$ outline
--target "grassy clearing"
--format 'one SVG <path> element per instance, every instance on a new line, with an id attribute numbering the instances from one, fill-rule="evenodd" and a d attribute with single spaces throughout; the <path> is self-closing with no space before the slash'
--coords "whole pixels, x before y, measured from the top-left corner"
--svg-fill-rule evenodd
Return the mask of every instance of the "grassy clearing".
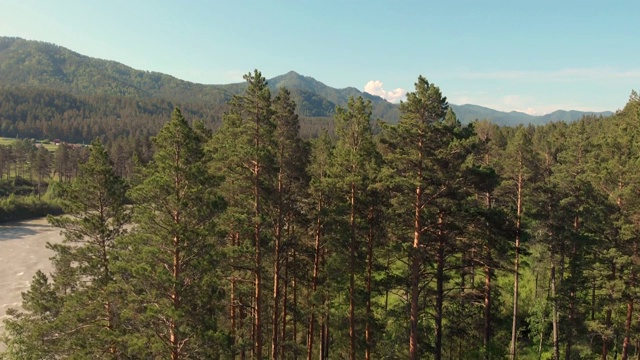
<path id="1" fill-rule="evenodd" d="M 0 145 L 2 145 L 6 146 L 14 144 L 17 139 L 13 138 L 0 137 Z M 42 144 L 47 150 L 51 152 L 55 152 L 58 148 L 56 144 L 50 143 L 44 143 L 46 144 Z M 36 143 L 43 143 L 41 142 L 45 140 L 36 140 Z"/>

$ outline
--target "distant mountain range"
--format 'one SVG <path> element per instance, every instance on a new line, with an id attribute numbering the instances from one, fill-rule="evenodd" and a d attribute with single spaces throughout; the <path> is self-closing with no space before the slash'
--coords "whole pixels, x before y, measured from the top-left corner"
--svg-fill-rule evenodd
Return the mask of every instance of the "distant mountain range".
<path id="1" fill-rule="evenodd" d="M 540 125 L 552 122 L 572 122 L 578 120 L 586 115 L 601 116 L 606 117 L 614 114 L 610 111 L 598 112 L 587 112 L 572 110 L 568 111 L 564 110 L 557 110 L 551 113 L 539 116 L 531 115 L 521 112 L 516 111 L 506 112 L 496 110 L 476 105 L 466 104 L 464 105 L 450 105 L 453 109 L 457 116 L 463 123 L 473 121 L 477 119 L 487 119 L 499 125 L 510 126 L 520 124 L 529 124 Z"/>
<path id="2" fill-rule="evenodd" d="M 219 85 L 207 85 L 188 82 L 162 73 L 137 70 L 117 62 L 91 58 L 53 44 L 8 37 L 0 37 L 0 89 L 27 88 L 53 90 L 76 96 L 102 96 L 162 100 L 173 105 L 190 104 L 222 108 L 233 95 L 242 93 L 246 86 L 242 83 Z M 287 87 L 298 105 L 299 115 L 308 119 L 321 118 L 325 120 L 333 115 L 336 105 L 345 106 L 350 96 L 363 96 L 373 103 L 373 117 L 390 122 L 397 122 L 399 115 L 398 106 L 387 101 L 380 97 L 363 92 L 353 87 L 341 89 L 332 88 L 313 78 L 292 71 L 268 80 L 273 91 L 282 86 Z M 574 121 L 586 114 L 608 116 L 612 112 L 592 113 L 560 110 L 543 116 L 533 116 L 518 112 L 503 112 L 475 105 L 452 105 L 452 107 L 463 124 L 478 119 L 487 119 L 501 125 L 532 124 L 541 124 L 552 121 Z"/>

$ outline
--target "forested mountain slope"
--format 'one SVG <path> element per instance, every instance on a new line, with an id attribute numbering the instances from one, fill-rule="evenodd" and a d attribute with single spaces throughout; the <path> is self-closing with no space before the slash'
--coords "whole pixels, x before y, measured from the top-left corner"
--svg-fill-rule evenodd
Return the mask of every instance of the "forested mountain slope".
<path id="1" fill-rule="evenodd" d="M 159 101 L 151 101 L 156 107 L 165 104 L 192 107 L 207 108 L 206 114 L 195 114 L 209 122 L 208 114 L 222 114 L 226 103 L 234 96 L 246 90 L 246 84 L 207 85 L 189 82 L 161 73 L 137 70 L 117 62 L 93 58 L 79 54 L 63 47 L 47 43 L 0 36 L 0 89 L 45 89 L 80 97 L 90 97 L 104 103 L 101 108 L 114 108 L 116 104 L 128 101 L 123 99 L 154 99 Z M 346 106 L 349 97 L 361 96 L 372 101 L 372 117 L 396 124 L 399 115 L 398 106 L 377 96 L 362 92 L 352 86 L 342 89 L 332 88 L 313 78 L 291 71 L 268 80 L 272 92 L 283 86 L 290 90 L 292 98 L 297 104 L 297 113 L 304 118 L 304 123 L 311 126 L 310 134 L 316 133 L 319 127 L 330 127 L 328 119 L 333 116 L 336 106 Z M 542 116 L 534 116 L 513 111 L 508 113 L 473 105 L 452 105 L 450 105 L 464 124 L 481 119 L 487 119 L 500 125 L 541 124 L 553 121 L 575 121 L 587 113 L 576 111 L 559 111 Z M 0 118 L 12 118 L 0 111 Z M 169 106 L 163 111 L 170 112 L 174 106 Z M 610 112 L 597 113 L 607 117 Z M 144 106 L 140 111 L 144 114 Z"/>

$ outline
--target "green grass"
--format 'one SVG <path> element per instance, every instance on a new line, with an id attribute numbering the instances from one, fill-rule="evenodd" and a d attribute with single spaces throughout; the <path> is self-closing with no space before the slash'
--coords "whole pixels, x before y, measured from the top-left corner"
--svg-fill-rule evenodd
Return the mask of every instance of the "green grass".
<path id="1" fill-rule="evenodd" d="M 0 145 L 5 145 L 5 146 L 14 144 L 17 139 L 13 138 L 10 138 L 0 137 Z M 47 150 L 51 152 L 55 152 L 56 151 L 58 147 L 52 143 L 47 143 L 49 144 L 43 144 L 43 145 Z M 39 143 L 43 140 L 37 140 L 38 144 Z"/>

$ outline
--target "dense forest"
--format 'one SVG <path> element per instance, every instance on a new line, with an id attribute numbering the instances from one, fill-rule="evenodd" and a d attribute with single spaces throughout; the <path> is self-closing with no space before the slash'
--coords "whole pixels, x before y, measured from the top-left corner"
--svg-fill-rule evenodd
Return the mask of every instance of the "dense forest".
<path id="1" fill-rule="evenodd" d="M 355 96 L 334 111 L 332 131 L 308 140 L 300 136 L 300 121 L 292 94 L 283 87 L 273 93 L 260 72 L 247 73 L 245 91 L 232 97 L 216 126 L 188 118 L 190 113 L 175 109 L 167 122 L 153 122 L 159 131 L 147 145 L 118 143 L 102 138 L 91 143 L 89 155 L 78 151 L 79 167 L 58 169 L 55 195 L 67 215 L 49 218 L 65 234 L 65 243 L 50 246 L 55 252 L 53 274 L 37 273 L 23 299 L 23 310 L 11 310 L 5 327 L 6 359 L 194 359 L 425 359 L 586 359 L 640 356 L 640 325 L 637 312 L 640 231 L 639 174 L 640 97 L 633 91 L 625 108 L 608 118 L 589 116 L 570 124 L 561 122 L 540 126 L 500 127 L 485 120 L 462 126 L 440 89 L 421 76 L 401 106 L 398 124 L 375 122 L 370 100 Z M 134 103 L 123 105 L 120 121 L 126 124 Z M 60 153 L 70 151 L 63 145 L 49 161 L 64 165 Z M 151 135 L 154 126 L 140 129 Z"/>

